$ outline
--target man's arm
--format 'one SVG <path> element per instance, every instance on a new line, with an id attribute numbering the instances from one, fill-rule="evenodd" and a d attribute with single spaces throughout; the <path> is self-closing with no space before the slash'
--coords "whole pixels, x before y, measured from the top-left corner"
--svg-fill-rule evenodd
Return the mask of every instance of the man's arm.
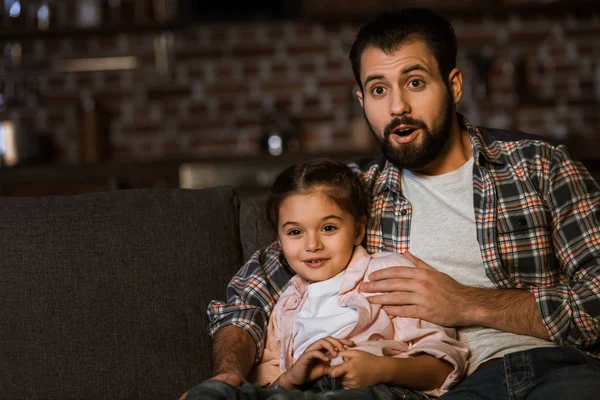
<path id="1" fill-rule="evenodd" d="M 361 289 L 373 292 L 389 292 L 385 294 L 369 297 L 370 302 L 384 304 L 387 314 L 403 317 L 418 318 L 440 325 L 451 327 L 477 325 L 489 327 L 508 332 L 538 337 L 544 339 L 550 338 L 539 313 L 534 296 L 531 292 L 515 289 L 493 289 L 475 288 L 462 285 L 449 276 L 434 269 L 424 262 L 408 253 L 403 254 L 418 266 L 416 268 L 404 267 L 393 267 L 375 272 L 369 276 L 371 283 L 362 283 Z"/>
<path id="2" fill-rule="evenodd" d="M 465 315 L 468 325 L 478 325 L 485 326 L 508 332 L 536 337 L 550 341 L 550 336 L 543 322 L 533 293 L 526 290 L 510 289 L 490 289 L 468 288 L 472 292 L 469 297 L 473 300 L 473 312 L 471 318 Z"/>
<path id="3" fill-rule="evenodd" d="M 536 286 L 531 289 L 536 299 L 541 315 L 553 341 L 562 345 L 574 345 L 581 348 L 588 348 L 600 344 L 600 255 L 600 187 L 582 164 L 572 159 L 565 146 L 561 145 L 555 148 L 544 185 L 547 189 L 544 197 L 550 212 L 554 250 L 563 275 L 562 281 L 550 286 Z"/>
<path id="4" fill-rule="evenodd" d="M 244 329 L 234 325 L 228 325 L 218 330 L 214 336 L 212 346 L 212 374 L 214 378 L 221 375 L 238 375 L 241 381 L 248 374 L 253 365 L 256 353 L 256 345 L 251 335 Z"/>
<path id="5" fill-rule="evenodd" d="M 219 379 L 230 383 L 235 386 L 240 385 L 254 363 L 262 352 L 264 333 L 270 313 L 275 303 L 274 296 L 278 297 L 283 287 L 291 276 L 281 264 L 279 258 L 281 251 L 276 241 L 266 248 L 255 252 L 230 281 L 227 290 L 227 302 L 212 300 L 208 307 L 209 327 L 209 333 L 213 339 L 212 352 L 213 379 Z M 187 395 L 187 391 L 179 399 L 184 400 Z"/>
<path id="6" fill-rule="evenodd" d="M 279 257 L 281 253 L 278 243 L 274 242 L 273 244 L 264 249 L 255 252 L 252 256 L 236 274 L 231 280 L 227 288 L 227 302 L 216 300 L 211 301 L 208 307 L 209 327 L 209 333 L 215 342 L 217 334 L 227 327 L 233 325 L 242 329 L 252 338 L 251 344 L 254 348 L 253 353 L 255 358 L 251 360 L 253 364 L 261 356 L 264 342 L 264 335 L 270 313 L 283 288 L 292 276 L 280 262 Z"/>
<path id="7" fill-rule="evenodd" d="M 246 330 L 234 325 L 228 325 L 218 330 L 213 336 L 212 353 L 212 379 L 219 380 L 230 384 L 234 386 L 240 386 L 243 382 L 244 378 L 249 372 L 252 366 L 256 351 L 256 346 L 253 338 Z M 186 400 L 188 392 L 184 392 L 177 400 Z"/>

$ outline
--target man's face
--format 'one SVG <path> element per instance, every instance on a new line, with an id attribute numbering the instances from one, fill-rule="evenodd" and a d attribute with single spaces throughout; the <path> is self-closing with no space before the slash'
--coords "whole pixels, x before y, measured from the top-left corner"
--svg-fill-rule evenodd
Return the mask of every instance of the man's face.
<path id="1" fill-rule="evenodd" d="M 403 44 L 391 54 L 387 54 L 381 50 L 373 47 L 366 48 L 361 58 L 361 80 L 364 92 L 356 92 L 373 135 L 380 143 L 384 154 L 390 162 L 401 168 L 418 170 L 430 164 L 442 151 L 450 136 L 454 109 L 454 99 L 440 74 L 437 62 L 425 43 L 419 40 Z"/>

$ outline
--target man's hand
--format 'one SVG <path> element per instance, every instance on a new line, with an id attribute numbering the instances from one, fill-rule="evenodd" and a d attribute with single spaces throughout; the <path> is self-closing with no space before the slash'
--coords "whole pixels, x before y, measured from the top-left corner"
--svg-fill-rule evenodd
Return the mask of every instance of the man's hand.
<path id="1" fill-rule="evenodd" d="M 319 378 L 327 374 L 330 368 L 330 359 L 338 356 L 340 351 L 344 351 L 347 346 L 352 346 L 353 342 L 346 339 L 338 339 L 331 337 L 327 337 L 317 341 L 309 346 L 292 366 L 292 367 L 279 377 L 275 383 L 288 389 L 292 389 L 312 380 Z"/>
<path id="2" fill-rule="evenodd" d="M 382 357 L 360 350 L 346 350 L 339 353 L 344 362 L 338 366 L 330 367 L 329 375 L 334 378 L 341 378 L 341 382 L 344 388 L 359 388 L 375 384 L 380 383 L 383 375 L 380 369 Z"/>
<path id="3" fill-rule="evenodd" d="M 473 293 L 476 289 L 462 285 L 448 275 L 438 271 L 407 251 L 404 256 L 415 264 L 417 268 L 409 267 L 393 267 L 380 270 L 369 275 L 370 283 L 362 283 L 360 288 L 366 292 L 388 292 L 383 294 L 369 297 L 370 302 L 384 305 L 384 309 L 388 314 L 401 317 L 418 318 L 444 326 L 462 326 L 470 324 L 469 317 L 473 315 L 473 305 L 478 297 Z"/>
<path id="4" fill-rule="evenodd" d="M 370 283 L 361 283 L 361 290 L 368 292 L 384 292 L 384 294 L 368 297 L 370 302 L 383 305 L 386 312 L 391 315 L 400 317 L 419 318 L 443 326 L 451 327 L 475 325 L 483 326 L 508 332 L 536 337 L 549 340 L 550 336 L 541 317 L 533 293 L 522 289 L 476 288 L 462 285 L 448 275 L 438 271 L 408 252 L 403 255 L 415 264 L 417 268 L 405 267 L 393 267 L 377 271 L 369 275 Z"/>

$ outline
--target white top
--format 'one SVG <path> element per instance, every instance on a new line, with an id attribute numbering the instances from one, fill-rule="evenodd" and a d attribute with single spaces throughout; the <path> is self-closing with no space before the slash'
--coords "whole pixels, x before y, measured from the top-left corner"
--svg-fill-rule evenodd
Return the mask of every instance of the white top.
<path id="1" fill-rule="evenodd" d="M 473 157 L 455 171 L 436 176 L 426 176 L 403 169 L 401 184 L 403 194 L 410 201 L 412 208 L 410 239 L 410 252 L 436 269 L 449 275 L 462 284 L 477 287 L 496 287 L 486 274 L 477 237 L 474 209 L 473 192 Z M 468 375 L 473 373 L 482 362 L 514 352 L 533 348 L 555 346 L 552 342 L 532 337 L 503 332 L 494 329 L 477 326 L 458 328 L 458 339 L 469 346 L 470 352 Z"/>
<path id="2" fill-rule="evenodd" d="M 294 338 L 294 357 L 296 361 L 309 345 L 322 338 L 329 336 L 343 339 L 354 327 L 358 320 L 358 313 L 356 309 L 349 307 L 342 307 L 338 305 L 339 292 L 345 270 L 335 276 L 324 281 L 309 284 L 307 290 L 307 297 L 295 317 L 293 330 Z"/>

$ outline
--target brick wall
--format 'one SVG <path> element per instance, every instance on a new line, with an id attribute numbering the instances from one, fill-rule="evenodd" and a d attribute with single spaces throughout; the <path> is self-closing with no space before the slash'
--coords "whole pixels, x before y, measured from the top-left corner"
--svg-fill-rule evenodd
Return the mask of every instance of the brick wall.
<path id="1" fill-rule="evenodd" d="M 155 42 L 162 32 L 73 36 L 32 37 L 20 40 L 23 51 L 22 69 L 17 73 L 0 77 L 4 85 L 7 80 L 22 81 L 39 78 L 39 100 L 28 105 L 10 106 L 0 114 L 0 119 L 18 120 L 28 127 L 51 134 L 58 150 L 57 160 L 69 162 L 79 161 L 80 102 L 83 95 L 93 96 L 109 116 L 111 156 L 114 160 L 146 160 L 192 156 L 250 155 L 259 154 L 264 112 L 276 106 L 283 108 L 302 123 L 304 149 L 314 152 L 352 149 L 360 145 L 353 133 L 352 118 L 357 116 L 351 95 L 354 83 L 347 55 L 358 26 L 356 22 L 309 22 L 206 23 L 165 33 L 165 40 L 172 45 L 170 76 L 160 75 L 155 66 Z M 451 17 L 459 39 L 459 64 L 465 75 L 465 93 L 460 109 L 476 123 L 514 128 L 542 134 L 567 142 L 578 157 L 597 158 L 600 136 L 600 14 L 591 11 L 588 15 L 554 14 L 521 17 L 517 15 Z M 54 60 L 102 56 L 136 56 L 141 64 L 136 70 L 93 72 L 57 73 L 48 68 Z M 489 64 L 487 92 L 475 69 L 474 60 Z M 0 44 L 4 48 L 9 40 L 4 38 Z"/>

